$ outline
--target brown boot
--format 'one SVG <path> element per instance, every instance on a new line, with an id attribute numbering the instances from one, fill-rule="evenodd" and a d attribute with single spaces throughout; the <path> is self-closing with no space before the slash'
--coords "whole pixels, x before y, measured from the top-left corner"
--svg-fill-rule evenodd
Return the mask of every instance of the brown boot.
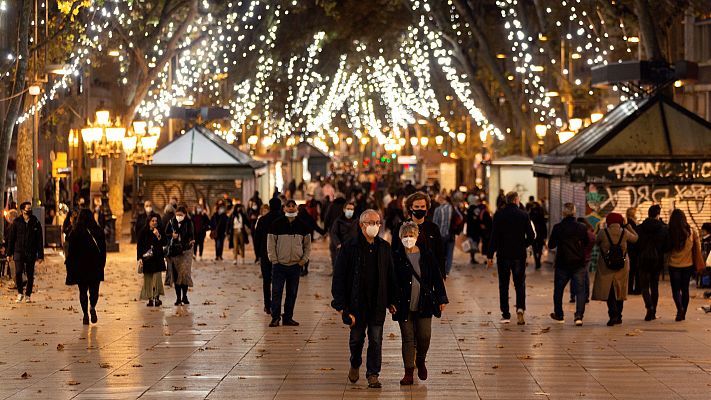
<path id="1" fill-rule="evenodd" d="M 414 368 L 405 368 L 405 372 L 404 377 L 400 380 L 400 384 L 403 385 L 413 385 L 414 381 Z"/>
<path id="2" fill-rule="evenodd" d="M 418 371 L 418 378 L 422 381 L 428 380 L 427 379 L 428 375 L 428 371 L 424 360 L 416 362 L 416 366 Z"/>

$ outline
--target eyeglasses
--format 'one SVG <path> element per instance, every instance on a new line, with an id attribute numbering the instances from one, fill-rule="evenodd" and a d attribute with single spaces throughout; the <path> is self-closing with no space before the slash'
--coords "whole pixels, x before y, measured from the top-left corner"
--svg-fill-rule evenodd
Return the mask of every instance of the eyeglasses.
<path id="1" fill-rule="evenodd" d="M 363 224 L 367 226 L 381 226 L 381 222 L 379 221 L 364 221 Z"/>

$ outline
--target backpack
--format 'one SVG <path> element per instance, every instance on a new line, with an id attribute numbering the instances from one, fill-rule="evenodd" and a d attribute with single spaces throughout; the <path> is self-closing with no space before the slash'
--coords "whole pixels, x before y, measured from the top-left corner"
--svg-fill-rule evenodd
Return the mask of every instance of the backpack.
<path id="1" fill-rule="evenodd" d="M 450 224 L 450 234 L 454 235 L 458 235 L 462 233 L 464 228 L 465 220 L 463 216 L 458 207 L 452 205 L 452 212 Z"/>
<path id="2" fill-rule="evenodd" d="M 622 270 L 625 266 L 626 254 L 623 250 L 621 244 L 624 238 L 625 234 L 624 227 L 622 231 L 620 238 L 616 244 L 612 241 L 611 237 L 607 228 L 605 228 L 605 233 L 610 244 L 610 247 L 607 252 L 603 253 L 603 259 L 607 267 L 608 268 L 615 271 Z"/>

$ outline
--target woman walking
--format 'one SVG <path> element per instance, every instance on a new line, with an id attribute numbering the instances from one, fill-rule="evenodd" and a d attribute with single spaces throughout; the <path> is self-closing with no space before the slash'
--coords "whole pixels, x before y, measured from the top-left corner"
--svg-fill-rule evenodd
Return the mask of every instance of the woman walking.
<path id="1" fill-rule="evenodd" d="M 104 271 L 106 260 L 106 245 L 104 233 L 93 218 L 93 213 L 88 209 L 80 209 L 75 223 L 68 238 L 67 257 L 65 262 L 67 271 L 66 285 L 78 285 L 80 302 L 83 313 L 83 324 L 88 326 L 90 321 L 89 312 L 91 315 L 91 323 L 97 323 L 98 319 L 96 311 L 96 305 L 98 301 L 100 282 L 104 280 Z"/>
<path id="2" fill-rule="evenodd" d="M 195 241 L 195 245 L 193 249 L 193 259 L 199 258 L 200 262 L 202 260 L 205 240 L 207 232 L 210 228 L 210 219 L 208 215 L 199 203 L 195 208 L 195 212 L 192 218 L 194 229 Z"/>
<path id="3" fill-rule="evenodd" d="M 628 293 L 627 289 L 629 276 L 629 258 L 627 254 L 628 243 L 635 243 L 638 237 L 635 231 L 625 224 L 623 216 L 617 213 L 609 213 L 606 218 L 606 227 L 598 232 L 596 242 L 601 251 L 601 256 L 598 261 L 597 270 L 595 277 L 592 295 L 592 300 L 607 301 L 609 319 L 607 326 L 622 324 L 622 309 Z"/>
<path id="4" fill-rule="evenodd" d="M 234 260 L 233 264 L 238 264 L 238 260 L 241 255 L 243 265 L 245 262 L 245 245 L 249 243 L 249 233 L 248 218 L 244 212 L 241 204 L 237 204 L 234 208 L 227 225 L 227 236 L 230 244 L 229 247 L 233 249 Z"/>
<path id="5" fill-rule="evenodd" d="M 147 307 L 153 306 L 158 307 L 163 304 L 159 297 L 165 294 L 162 279 L 162 271 L 166 271 L 163 247 L 165 240 L 163 236 L 158 229 L 159 221 L 157 216 L 153 216 L 148 220 L 145 228 L 143 228 L 139 236 L 137 247 L 137 257 L 144 279 L 144 284 L 140 295 L 141 300 L 148 300 Z"/>
<path id="6" fill-rule="evenodd" d="M 672 295 L 677 311 L 675 321 L 679 322 L 685 320 L 687 310 L 689 301 L 689 283 L 695 269 L 695 256 L 700 258 L 701 252 L 700 240 L 697 232 L 690 227 L 688 223 L 684 212 L 679 209 L 674 209 L 670 217 L 669 224 L 669 234 L 671 253 L 669 259 L 669 272 Z"/>
<path id="7" fill-rule="evenodd" d="M 430 345 L 432 316 L 440 317 L 448 301 L 445 288 L 438 264 L 434 258 L 432 252 L 424 248 L 419 248 L 416 244 L 419 233 L 419 227 L 415 222 L 407 221 L 399 228 L 399 236 L 403 245 L 393 249 L 393 258 L 397 280 L 397 285 L 400 289 L 399 299 L 393 319 L 399 322 L 402 338 L 402 354 L 405 371 L 404 376 L 400 382 L 401 385 L 412 385 L 414 381 L 414 368 L 418 369 L 418 378 L 423 381 L 427 379 L 426 356 Z"/>
<path id="8" fill-rule="evenodd" d="M 187 295 L 188 287 L 192 287 L 193 283 L 191 275 L 192 257 L 191 250 L 194 244 L 194 233 L 192 221 L 186 218 L 187 212 L 186 208 L 182 206 L 176 210 L 175 216 L 169 222 L 166 228 L 166 236 L 169 240 L 167 257 L 171 258 L 172 275 L 173 283 L 176 294 L 176 300 L 175 305 L 177 306 L 190 304 Z"/>

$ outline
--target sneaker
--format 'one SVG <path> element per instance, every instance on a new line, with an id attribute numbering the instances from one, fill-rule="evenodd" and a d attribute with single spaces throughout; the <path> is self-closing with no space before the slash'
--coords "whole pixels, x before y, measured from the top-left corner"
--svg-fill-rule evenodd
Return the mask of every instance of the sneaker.
<path id="1" fill-rule="evenodd" d="M 26 303 L 32 303 L 31 297 L 29 296 L 25 296 L 24 301 Z"/>
<path id="2" fill-rule="evenodd" d="M 500 323 L 505 324 L 511 323 L 510 322 L 510 314 L 506 313 L 507 314 L 502 314 L 502 319 L 501 317 Z"/>
<path id="3" fill-rule="evenodd" d="M 299 326 L 300 324 L 296 321 L 292 319 L 288 319 L 290 320 L 285 320 L 282 325 L 285 326 Z"/>
<path id="4" fill-rule="evenodd" d="M 520 325 L 525 325 L 524 312 L 524 310 L 520 309 L 518 310 L 517 311 L 517 324 Z"/>
<path id="5" fill-rule="evenodd" d="M 554 313 L 551 313 L 550 316 L 551 318 L 559 323 L 564 323 L 564 317 L 560 316 L 558 316 Z"/>
<path id="6" fill-rule="evenodd" d="M 269 327 L 278 327 L 280 322 L 279 318 L 273 318 L 269 324 Z"/>
<path id="7" fill-rule="evenodd" d="M 583 321 L 582 318 L 576 318 L 575 321 L 575 326 L 581 326 L 583 325 Z"/>
<path id="8" fill-rule="evenodd" d="M 24 296 L 22 294 L 18 294 L 16 299 L 15 302 L 16 303 L 21 303 L 23 300 Z"/>
<path id="9" fill-rule="evenodd" d="M 382 388 L 382 385 L 378 378 L 378 375 L 375 374 L 373 375 L 368 376 L 367 381 L 368 379 L 368 387 L 371 388 Z"/>
<path id="10" fill-rule="evenodd" d="M 359 368 L 351 367 L 350 367 L 348 375 L 348 378 L 351 383 L 356 383 L 359 379 Z"/>

